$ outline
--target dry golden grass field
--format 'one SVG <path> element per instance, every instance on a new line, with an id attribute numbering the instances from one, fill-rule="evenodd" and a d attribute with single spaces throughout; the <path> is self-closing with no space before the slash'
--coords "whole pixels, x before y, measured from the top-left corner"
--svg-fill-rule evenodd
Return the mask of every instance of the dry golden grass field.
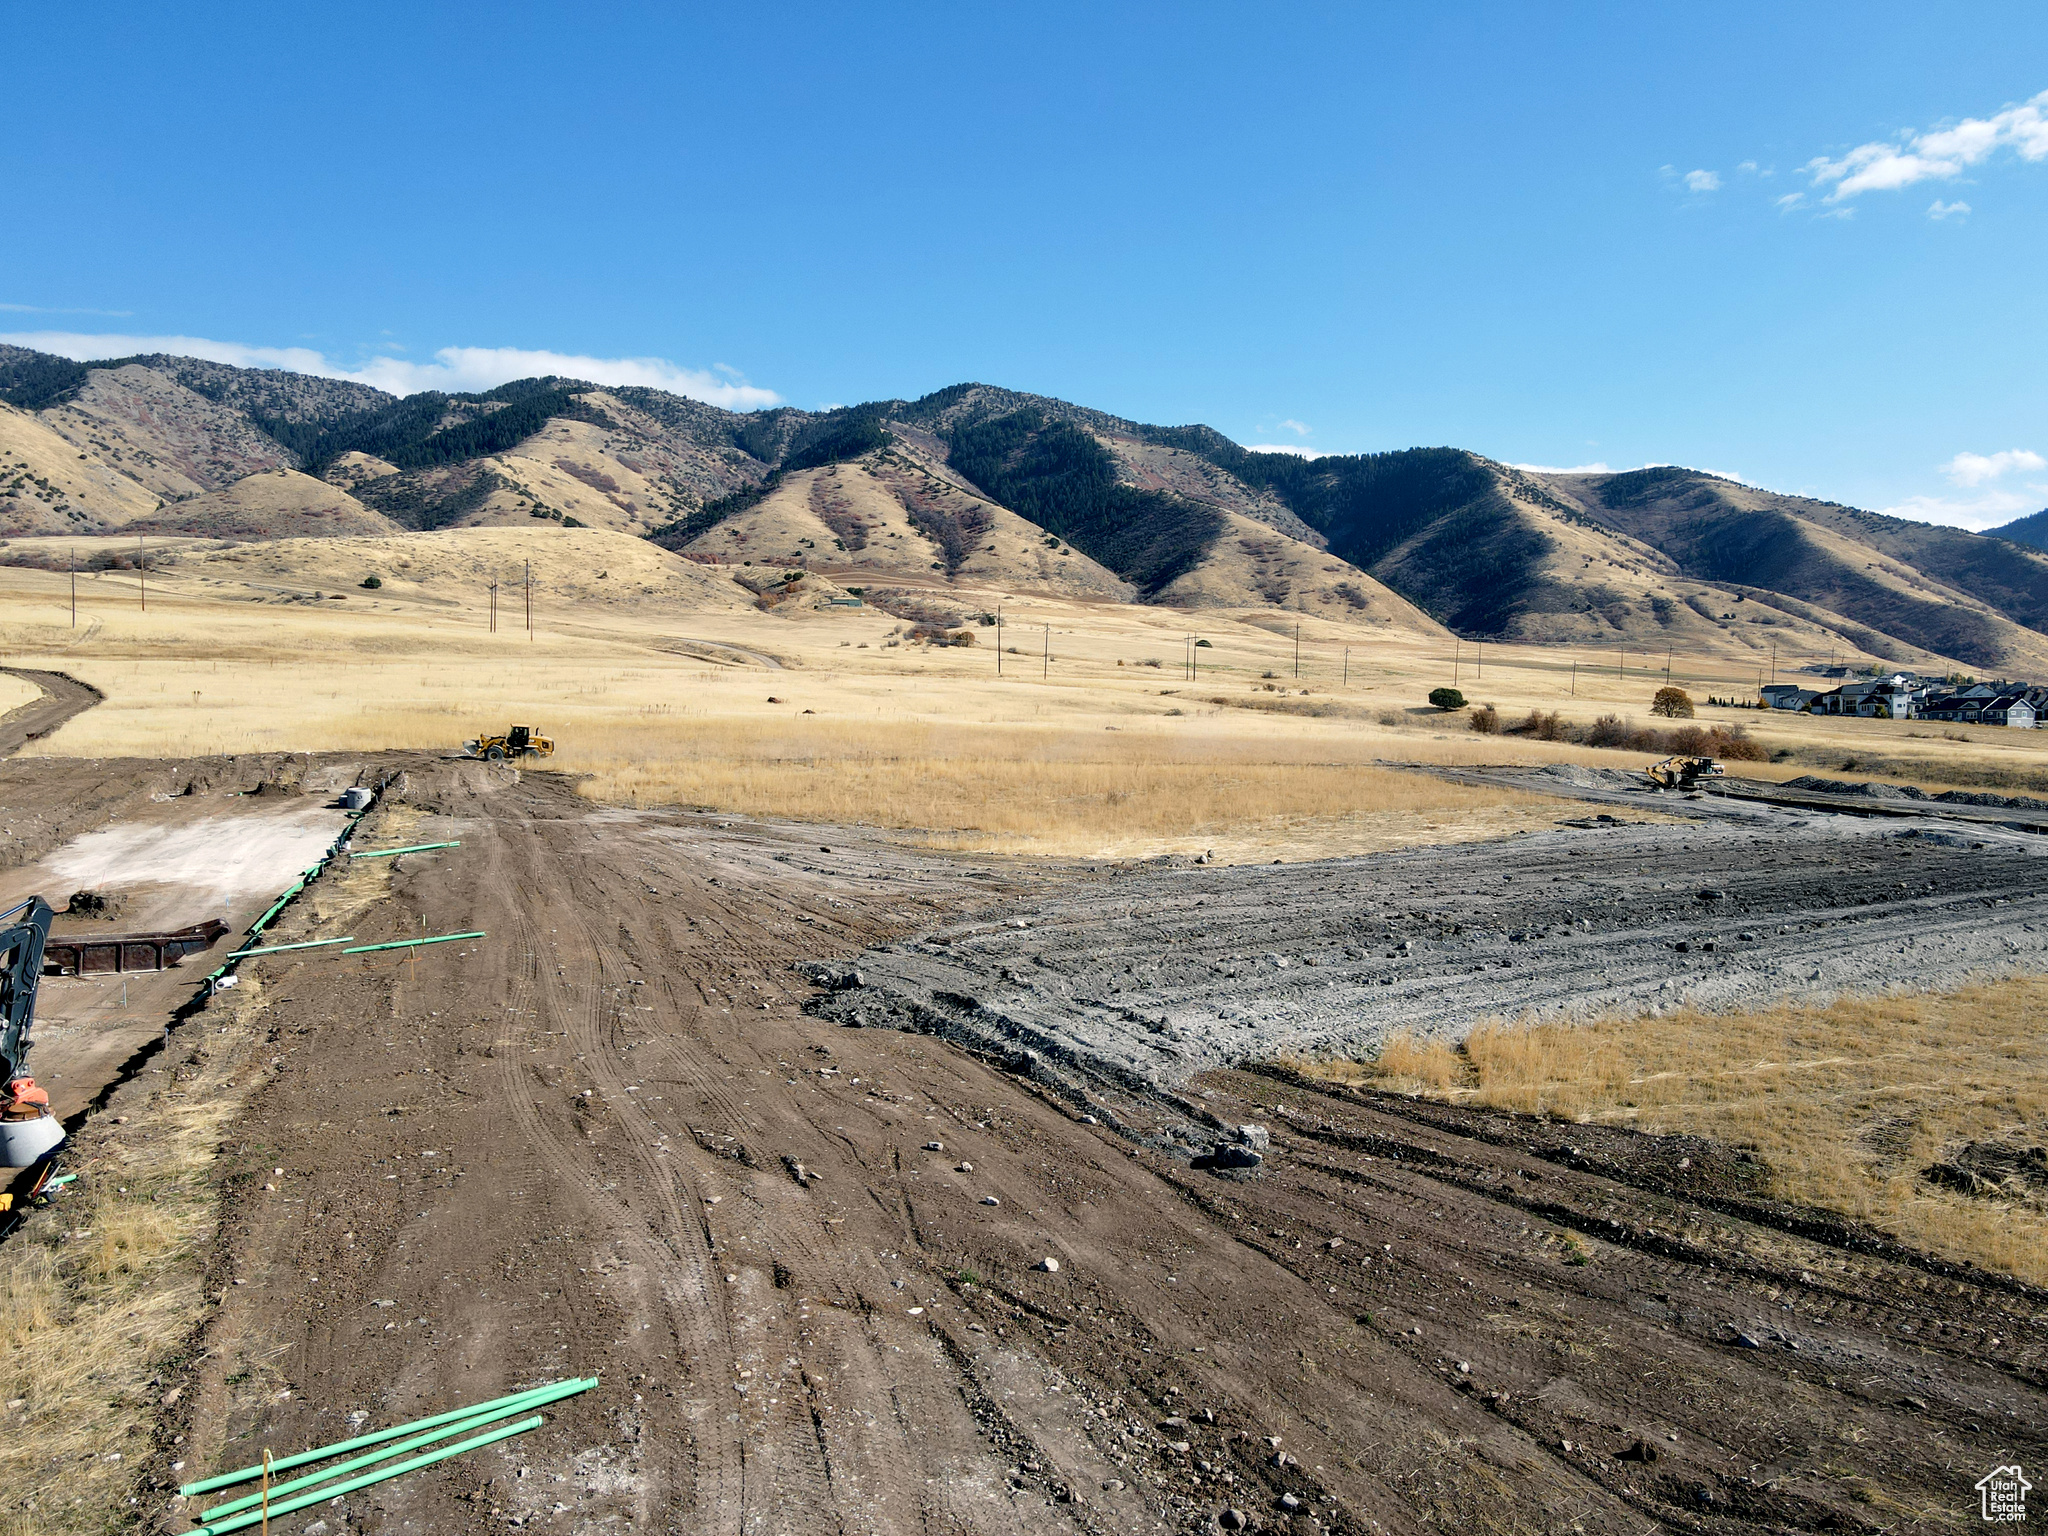
<path id="1" fill-rule="evenodd" d="M 1924 1175 L 1975 1145 L 2024 1159 L 2048 1131 L 2048 978 L 2033 977 L 1931 995 L 1846 998 L 1824 1007 L 1783 1007 L 1734 1016 L 1687 1011 L 1574 1025 L 1497 1023 L 1479 1027 L 1459 1046 L 1396 1037 L 1371 1063 L 1307 1063 L 1312 1075 L 1583 1122 L 1618 1122 L 1649 1131 L 1695 1133 L 1759 1154 L 1783 1199 L 1838 1210 L 1933 1252 L 1988 1265 L 2048 1284 L 2048 1178 L 2009 1177 L 1996 1193 L 1968 1193 Z"/>
<path id="2" fill-rule="evenodd" d="M 108 701 L 34 747 L 58 756 L 457 746 L 480 729 L 530 721 L 562 742 L 554 767 L 584 774 L 593 797 L 901 827 L 954 847 L 1055 854 L 1139 854 L 1211 848 L 1228 858 L 1353 851 L 1442 838 L 1494 835 L 1542 820 L 1531 798 L 1398 780 L 1370 771 L 1379 760 L 1449 763 L 1575 761 L 1636 768 L 1643 755 L 1478 733 L 1425 705 L 1428 689 L 1450 681 L 1512 721 L 1539 707 L 1583 723 L 1607 712 L 1644 719 L 1667 659 L 1534 647 L 1451 647 L 1434 634 L 1257 610 L 1168 610 L 940 585 L 916 598 L 960 616 L 973 645 L 921 645 L 887 612 L 788 603 L 764 613 L 725 570 L 687 563 L 630 536 L 593 530 L 472 529 L 453 533 L 236 545 L 174 540 L 152 556 L 150 574 L 107 569 L 80 577 L 76 625 L 65 573 L 0 566 L 0 651 L 12 663 L 68 669 L 104 690 Z M 1960 741 L 1904 723 L 1791 716 L 1701 705 L 1699 723 L 1745 726 L 1783 762 L 1736 765 L 1755 776 L 1908 770 L 1923 784 L 2048 781 L 2048 735 L 1981 730 Z M 1750 695 L 1770 663 L 1747 654 L 1670 658 L 1670 676 L 1698 697 Z M 53 562 L 73 543 L 14 540 Z M 534 570 L 533 631 L 524 627 L 527 562 Z M 1002 611 L 1002 652 L 977 615 Z M 1780 653 L 1779 675 L 1812 658 Z M 488 627 L 495 578 L 499 628 Z"/>

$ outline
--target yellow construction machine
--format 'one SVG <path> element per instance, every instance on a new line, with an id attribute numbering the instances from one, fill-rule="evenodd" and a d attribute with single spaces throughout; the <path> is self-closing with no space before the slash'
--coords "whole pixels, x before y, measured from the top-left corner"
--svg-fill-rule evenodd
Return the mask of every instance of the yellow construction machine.
<path id="1" fill-rule="evenodd" d="M 542 735 L 529 725 L 513 725 L 502 735 L 486 734 L 464 743 L 464 755 L 502 762 L 508 758 L 551 757 L 556 749 L 552 738 Z"/>
<path id="2" fill-rule="evenodd" d="M 1724 775 L 1724 770 L 1717 760 L 1705 756 L 1672 756 L 1650 765 L 1643 772 L 1655 789 L 1686 789 L 1694 787 L 1699 781 Z"/>

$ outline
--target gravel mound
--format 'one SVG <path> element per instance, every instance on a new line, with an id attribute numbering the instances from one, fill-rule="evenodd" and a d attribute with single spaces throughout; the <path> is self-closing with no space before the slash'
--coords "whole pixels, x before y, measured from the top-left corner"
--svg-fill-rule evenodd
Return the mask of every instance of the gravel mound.
<path id="1" fill-rule="evenodd" d="M 1985 792 L 1956 790 L 1944 792 L 1931 797 L 1938 802 L 2004 809 L 2048 810 L 2048 800 L 2023 796 L 2006 796 Z"/>
<path id="2" fill-rule="evenodd" d="M 1620 769 L 1591 767 L 1577 764 L 1561 763 L 1548 765 L 1536 771 L 1538 775 L 1561 781 L 1580 788 L 1621 789 L 1641 790 L 1645 787 L 1643 778 L 1639 774 Z"/>
<path id="3" fill-rule="evenodd" d="M 2008 796 L 1978 791 L 1951 790 L 1931 796 L 1915 786 L 1899 786 L 1867 781 L 1860 783 L 1803 775 L 1785 782 L 1783 787 L 1796 790 L 1884 799 L 1901 799 L 2000 809 L 2048 810 L 2048 800 L 2023 796 Z"/>
<path id="4" fill-rule="evenodd" d="M 1929 798 L 1922 790 L 1912 786 L 1898 786 L 1868 781 L 1861 783 L 1803 775 L 1785 782 L 1785 788 L 1815 792 L 1883 799 L 1925 800 Z"/>

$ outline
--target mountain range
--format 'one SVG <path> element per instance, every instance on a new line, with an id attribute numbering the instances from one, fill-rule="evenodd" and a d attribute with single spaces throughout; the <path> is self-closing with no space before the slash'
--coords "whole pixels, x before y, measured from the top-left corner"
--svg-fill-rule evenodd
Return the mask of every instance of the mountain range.
<path id="1" fill-rule="evenodd" d="M 356 383 L 158 354 L 85 363 L 0 345 L 0 539 L 131 534 L 251 540 L 552 522 L 631 533 L 697 562 L 812 569 L 838 580 L 1021 591 L 1186 608 L 1290 611 L 1504 641 L 1764 654 L 1776 645 L 1931 669 L 2048 676 L 2048 511 L 1985 536 L 1781 494 L 1677 466 L 1598 474 L 1519 469 L 1452 446 L 1313 458 L 1245 449 L 1206 426 L 1151 426 L 1062 401 L 976 383 L 816 413 L 784 408 L 739 415 L 659 390 L 539 377 L 477 394 L 390 395 Z"/>

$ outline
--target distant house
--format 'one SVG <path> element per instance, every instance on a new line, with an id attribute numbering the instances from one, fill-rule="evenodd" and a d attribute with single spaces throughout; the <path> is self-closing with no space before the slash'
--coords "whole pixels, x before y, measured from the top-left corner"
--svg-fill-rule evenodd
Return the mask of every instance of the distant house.
<path id="1" fill-rule="evenodd" d="M 1809 708 L 1809 712 L 1870 718 L 1902 719 L 1913 718 L 1916 712 L 1916 700 L 1914 688 L 1901 676 L 1847 683 L 1818 697 Z"/>
<path id="2" fill-rule="evenodd" d="M 1796 683 L 1774 683 L 1760 688 L 1759 694 L 1765 706 L 1771 708 L 1789 708 L 1796 707 L 1779 702 L 1787 696 L 1803 693 L 1811 694 L 1811 690 L 1804 690 Z"/>
<path id="3" fill-rule="evenodd" d="M 1920 718 L 1951 724 L 1975 723 L 1987 701 L 1983 698 L 1954 693 L 1936 695 L 1920 707 Z"/>
<path id="4" fill-rule="evenodd" d="M 1781 684 L 1778 691 L 1766 690 L 1766 702 L 1769 708 L 1799 712 L 1808 712 L 1814 701 L 1822 696 L 1815 691 Z"/>
<path id="5" fill-rule="evenodd" d="M 2007 694 L 1986 702 L 1980 708 L 1979 719 L 1983 724 L 2031 729 L 2036 727 L 2036 710 L 2024 694 Z"/>
<path id="6" fill-rule="evenodd" d="M 1868 717 L 1904 720 L 1916 718 L 1922 694 L 1914 679 L 1905 674 L 1895 674 L 1866 685 L 1858 699 L 1856 713 Z"/>

